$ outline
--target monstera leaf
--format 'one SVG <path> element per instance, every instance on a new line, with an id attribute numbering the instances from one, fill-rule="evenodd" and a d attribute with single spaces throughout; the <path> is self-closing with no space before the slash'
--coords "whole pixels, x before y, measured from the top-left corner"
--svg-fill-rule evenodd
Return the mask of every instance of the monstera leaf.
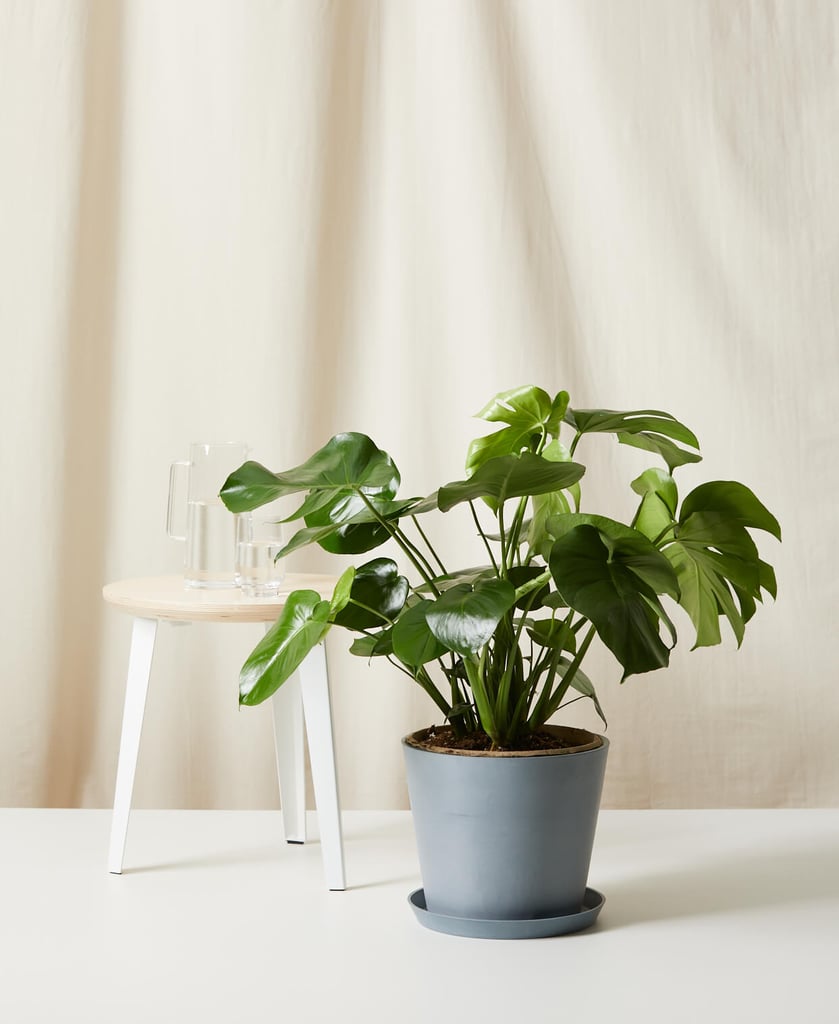
<path id="1" fill-rule="evenodd" d="M 300 548 L 316 543 L 330 551 L 343 554 L 353 554 L 365 552 L 380 545 L 390 538 L 390 532 L 379 520 L 397 520 L 406 509 L 410 508 L 414 499 L 407 501 L 394 501 L 373 496 L 368 499 L 373 511 L 362 502 L 361 510 L 349 519 L 336 522 L 327 521 L 325 525 L 304 527 L 294 534 L 279 553 L 277 557 L 283 557 Z"/>
<path id="2" fill-rule="evenodd" d="M 723 616 L 728 620 L 739 646 L 743 638 L 745 626 L 755 611 L 755 602 L 762 600 L 762 591 L 776 596 L 775 576 L 771 567 L 759 558 L 757 548 L 748 532 L 749 528 L 766 531 L 780 540 L 781 532 L 777 520 L 745 485 L 735 482 L 716 481 L 700 485 L 685 498 L 674 530 L 675 540 L 662 548 L 678 576 L 681 592 L 680 603 L 689 614 L 696 632 L 696 647 L 717 645 L 721 640 L 719 620 Z"/>
<path id="3" fill-rule="evenodd" d="M 302 491 L 361 491 L 384 498 L 393 498 L 397 492 L 400 480 L 399 472 L 389 455 L 378 448 L 370 438 L 360 433 L 343 433 L 335 436 L 323 447 L 301 465 L 285 472 L 274 474 L 256 462 L 246 462 L 229 476 L 220 493 L 223 502 L 231 512 L 237 513 L 251 510 L 283 496 Z"/>
<path id="4" fill-rule="evenodd" d="M 676 576 L 667 559 L 641 534 L 624 527 L 611 536 L 595 526 L 583 523 L 564 532 L 552 547 L 549 566 L 558 589 L 570 607 L 590 620 L 598 634 L 624 668 L 623 677 L 664 667 L 668 664 L 670 648 L 661 640 L 660 625 L 664 625 L 675 643 L 675 629 L 658 599 L 658 594 L 678 595 Z"/>
<path id="5" fill-rule="evenodd" d="M 500 507 L 507 499 L 562 490 L 577 482 L 585 471 L 584 467 L 574 462 L 554 462 L 526 451 L 520 456 L 508 455 L 494 458 L 482 465 L 469 479 L 450 483 L 440 489 L 437 496 L 438 506 L 444 513 L 459 503 L 487 497 Z"/>
<path id="6" fill-rule="evenodd" d="M 331 626 L 329 619 L 331 611 L 330 601 L 323 600 L 317 592 L 310 590 L 300 590 L 290 594 L 277 621 L 249 656 L 240 673 L 239 688 L 241 705 L 256 705 L 271 697 L 296 670 L 311 650 L 325 637 Z"/>
<path id="7" fill-rule="evenodd" d="M 631 482 L 632 489 L 643 498 L 633 521 L 633 527 L 653 541 L 663 537 L 666 531 L 674 524 L 678 502 L 678 491 L 674 480 L 669 474 L 658 468 L 650 468 Z"/>
<path id="8" fill-rule="evenodd" d="M 474 587 L 463 585 L 452 588 L 431 604 L 425 611 L 426 620 L 432 633 L 446 649 L 465 655 L 473 655 L 490 639 L 504 614 L 511 608 L 515 600 L 515 589 L 511 583 L 501 578 L 477 583 Z"/>
<path id="9" fill-rule="evenodd" d="M 408 580 L 400 574 L 396 562 L 387 558 L 377 558 L 359 567 L 355 572 L 345 605 L 334 617 L 335 624 L 357 630 L 382 627 L 394 619 L 403 608 L 409 589 Z"/>
<path id="10" fill-rule="evenodd" d="M 356 554 L 366 552 L 381 545 L 390 538 L 389 528 L 380 521 L 395 521 L 415 504 L 417 499 L 395 501 L 376 495 L 362 497 L 359 493 L 341 490 L 329 501 L 321 504 L 318 508 L 306 514 L 304 518 L 307 528 L 318 529 L 328 526 L 333 527 L 329 533 L 316 535 L 316 541 L 323 549 L 336 554 Z"/>
<path id="11" fill-rule="evenodd" d="M 567 408 L 569 397 L 567 392 L 560 392 L 553 401 L 543 389 L 530 385 L 499 393 L 476 415 L 486 421 L 506 423 L 505 427 L 491 434 L 471 441 L 467 455 L 466 472 L 470 476 L 482 465 L 491 459 L 506 455 L 518 455 L 524 448 L 528 448 L 534 438 L 538 441 L 546 431 L 555 436 Z"/>
<path id="12" fill-rule="evenodd" d="M 432 633 L 426 617 L 427 610 L 433 606 L 433 602 L 429 600 L 422 600 L 401 614 L 393 629 L 393 652 L 404 664 L 414 667 L 421 666 L 440 657 L 448 650 Z"/>
<path id="13" fill-rule="evenodd" d="M 605 409 L 590 409 L 576 410 L 568 409 L 564 420 L 581 434 L 596 432 L 616 433 L 619 442 L 656 453 L 664 459 L 670 471 L 682 464 L 701 461 L 696 435 L 668 413 L 656 410 L 646 410 L 623 412 Z M 679 442 L 697 450 L 692 453 L 673 442 Z"/>

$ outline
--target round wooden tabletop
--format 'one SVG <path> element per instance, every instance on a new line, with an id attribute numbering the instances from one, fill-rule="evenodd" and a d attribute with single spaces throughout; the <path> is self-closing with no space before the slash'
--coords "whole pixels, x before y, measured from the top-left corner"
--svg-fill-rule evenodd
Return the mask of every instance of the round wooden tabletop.
<path id="1" fill-rule="evenodd" d="M 104 600 L 119 610 L 139 617 L 183 621 L 240 622 L 272 622 L 277 618 L 289 594 L 294 590 L 305 589 L 315 590 L 324 598 L 330 598 L 338 578 L 330 575 L 304 574 L 287 574 L 276 595 L 261 597 L 248 597 L 237 587 L 213 589 L 187 587 L 182 576 L 144 577 L 124 580 L 107 584 L 103 589 Z"/>

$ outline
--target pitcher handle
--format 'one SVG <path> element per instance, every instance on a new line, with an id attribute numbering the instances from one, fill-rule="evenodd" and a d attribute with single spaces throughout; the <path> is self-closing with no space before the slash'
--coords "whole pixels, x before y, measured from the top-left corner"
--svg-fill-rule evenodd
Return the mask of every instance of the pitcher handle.
<path id="1" fill-rule="evenodd" d="M 172 539 L 186 541 L 186 525 L 185 521 L 186 501 L 180 502 L 184 517 L 184 533 L 175 533 L 173 525 L 177 477 L 182 474 L 184 468 L 189 469 L 190 461 L 178 461 L 170 464 L 166 527 L 168 536 Z"/>

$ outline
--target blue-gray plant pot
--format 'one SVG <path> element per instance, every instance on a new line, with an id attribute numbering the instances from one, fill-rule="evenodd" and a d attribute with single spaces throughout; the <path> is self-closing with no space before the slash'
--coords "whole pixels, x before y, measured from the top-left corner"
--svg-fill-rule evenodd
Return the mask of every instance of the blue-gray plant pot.
<path id="1" fill-rule="evenodd" d="M 560 727 L 545 727 L 570 739 L 574 746 L 553 752 L 507 753 L 466 753 L 431 750 L 417 745 L 429 732 L 425 729 L 402 739 L 426 906 L 434 914 L 456 918 L 506 920 L 554 917 L 578 913 L 583 905 L 605 771 L 608 740 L 583 730 Z"/>

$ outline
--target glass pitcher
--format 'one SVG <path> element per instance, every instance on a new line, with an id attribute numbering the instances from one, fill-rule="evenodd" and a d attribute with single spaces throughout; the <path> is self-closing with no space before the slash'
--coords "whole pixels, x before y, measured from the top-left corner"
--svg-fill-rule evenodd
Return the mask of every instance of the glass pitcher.
<path id="1" fill-rule="evenodd" d="M 167 533 L 171 538 L 185 541 L 185 581 L 187 586 L 198 588 L 222 588 L 235 586 L 236 552 L 236 516 L 227 510 L 218 495 L 228 475 L 248 458 L 249 447 L 245 442 L 197 443 L 190 444 L 190 460 L 172 463 L 170 470 L 167 516 Z M 184 486 L 181 482 L 186 475 L 186 522 L 183 532 L 177 531 L 174 523 L 176 506 L 183 506 L 183 501 L 176 501 L 176 492 L 183 496 Z"/>

